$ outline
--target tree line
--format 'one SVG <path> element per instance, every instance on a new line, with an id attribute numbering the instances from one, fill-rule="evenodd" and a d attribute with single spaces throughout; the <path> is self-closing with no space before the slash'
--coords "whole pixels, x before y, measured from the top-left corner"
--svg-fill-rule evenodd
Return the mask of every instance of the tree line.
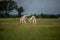
<path id="1" fill-rule="evenodd" d="M 36 15 L 38 14 L 35 14 L 33 15 L 37 18 L 60 18 L 60 14 L 49 14 L 39 13 L 41 14 Z"/>

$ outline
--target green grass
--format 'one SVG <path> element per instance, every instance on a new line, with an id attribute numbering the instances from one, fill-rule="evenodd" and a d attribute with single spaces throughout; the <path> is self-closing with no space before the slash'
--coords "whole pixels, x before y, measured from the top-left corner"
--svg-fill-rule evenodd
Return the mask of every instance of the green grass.
<path id="1" fill-rule="evenodd" d="M 26 23 L 28 24 L 23 24 L 19 23 L 19 18 L 5 18 L 7 19 L 1 18 L 0 21 L 0 40 L 60 40 L 60 19 L 49 19 L 45 18 L 43 19 L 41 18 L 37 19 L 37 24 L 32 24 Z"/>

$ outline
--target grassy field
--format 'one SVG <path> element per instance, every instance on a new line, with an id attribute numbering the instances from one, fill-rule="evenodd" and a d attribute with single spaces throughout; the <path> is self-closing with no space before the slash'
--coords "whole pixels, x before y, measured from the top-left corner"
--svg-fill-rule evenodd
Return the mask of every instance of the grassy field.
<path id="1" fill-rule="evenodd" d="M 32 24 L 26 23 L 28 24 L 23 24 L 19 23 L 19 18 L 0 18 L 0 40 L 60 40 L 60 19 L 52 19 L 42 18 L 44 19 L 41 18 L 37 19 L 37 24 Z"/>

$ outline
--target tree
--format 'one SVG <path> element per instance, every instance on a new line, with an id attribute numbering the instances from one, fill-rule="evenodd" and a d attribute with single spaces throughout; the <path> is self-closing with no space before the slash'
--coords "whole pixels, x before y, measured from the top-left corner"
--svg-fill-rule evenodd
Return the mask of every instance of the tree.
<path id="1" fill-rule="evenodd" d="M 18 7 L 20 8 L 17 8 L 18 13 L 18 17 L 21 17 L 23 15 L 21 14 L 24 10 L 23 7 Z"/>
<path id="2" fill-rule="evenodd" d="M 41 12 L 41 18 L 45 17 L 44 16 L 43 12 L 42 14 Z"/>
<path id="3" fill-rule="evenodd" d="M 12 12 L 12 10 L 17 8 L 17 3 L 15 1 L 11 0 L 12 1 L 8 0 L 9 1 L 4 0 L 2 1 L 0 1 L 0 12 L 3 11 L 5 11 L 6 16 L 8 17 L 10 15 L 7 13 Z"/>
<path id="4" fill-rule="evenodd" d="M 37 17 L 36 13 L 34 13 L 34 16 Z"/>

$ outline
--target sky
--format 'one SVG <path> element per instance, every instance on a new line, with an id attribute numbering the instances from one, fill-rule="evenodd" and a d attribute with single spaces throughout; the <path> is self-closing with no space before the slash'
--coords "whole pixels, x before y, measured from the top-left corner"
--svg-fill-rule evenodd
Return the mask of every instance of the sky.
<path id="1" fill-rule="evenodd" d="M 22 6 L 24 8 L 24 12 L 22 13 L 26 14 L 33 13 L 39 14 L 43 12 L 44 13 L 55 14 L 59 13 L 60 15 L 60 0 L 13 0 L 16 1 L 18 6 Z M 15 14 L 17 13 L 16 10 L 12 13 L 16 13 Z"/>

